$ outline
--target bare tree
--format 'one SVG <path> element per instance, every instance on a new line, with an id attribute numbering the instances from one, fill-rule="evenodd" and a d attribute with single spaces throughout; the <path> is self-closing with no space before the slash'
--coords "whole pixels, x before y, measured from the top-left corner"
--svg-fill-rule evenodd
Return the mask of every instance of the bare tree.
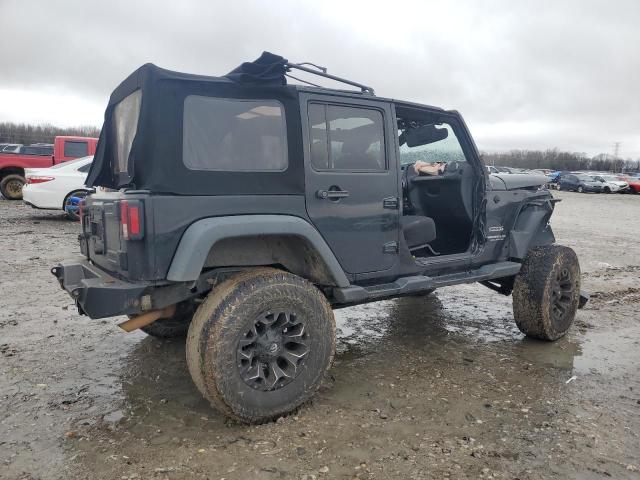
<path id="1" fill-rule="evenodd" d="M 533 150 L 514 150 L 503 152 L 482 153 L 482 157 L 486 165 L 504 166 L 529 169 L 538 169 L 543 168 L 557 170 L 591 170 L 621 172 L 640 171 L 640 159 L 635 160 L 615 158 L 610 155 L 603 153 L 590 157 L 584 152 L 564 152 L 554 148 L 543 151 Z"/>
<path id="2" fill-rule="evenodd" d="M 18 124 L 10 122 L 0 122 L 0 142 L 5 143 L 17 143 L 21 144 L 44 143 L 52 143 L 55 137 L 61 135 L 99 137 L 100 129 L 93 126 L 83 126 L 63 128 L 48 124 L 31 125 L 27 124 Z"/>

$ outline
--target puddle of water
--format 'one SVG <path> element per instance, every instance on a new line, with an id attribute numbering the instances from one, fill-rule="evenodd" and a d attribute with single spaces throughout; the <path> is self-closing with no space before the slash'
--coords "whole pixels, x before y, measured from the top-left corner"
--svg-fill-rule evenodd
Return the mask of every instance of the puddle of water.
<path id="1" fill-rule="evenodd" d="M 466 337 L 466 341 L 489 342 L 512 341 L 523 337 L 513 321 L 511 302 L 510 298 L 494 294 L 483 287 L 474 284 L 440 289 L 435 293 L 425 297 L 408 297 L 342 309 L 335 312 L 338 331 L 338 352 L 342 353 L 356 348 L 363 353 L 370 347 L 379 344 L 384 339 L 410 344 L 424 344 L 425 340 L 435 341 L 446 338 L 450 334 L 459 334 Z"/>
<path id="2" fill-rule="evenodd" d="M 578 374 L 596 373 L 615 376 L 626 374 L 637 375 L 640 358 L 640 325 L 632 327 L 622 328 L 615 330 L 589 332 L 581 345 L 582 355 L 575 358 L 574 371 Z"/>

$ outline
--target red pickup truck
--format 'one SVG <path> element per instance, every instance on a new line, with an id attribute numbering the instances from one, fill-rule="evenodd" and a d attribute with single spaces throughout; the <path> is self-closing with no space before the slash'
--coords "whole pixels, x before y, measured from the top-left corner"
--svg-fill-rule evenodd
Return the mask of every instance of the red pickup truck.
<path id="1" fill-rule="evenodd" d="M 46 168 L 69 160 L 94 154 L 98 139 L 89 137 L 57 136 L 54 142 L 53 155 L 39 155 L 16 153 L 0 153 L 0 192 L 6 199 L 17 200 L 22 198 L 22 188 L 25 183 L 25 168 Z"/>

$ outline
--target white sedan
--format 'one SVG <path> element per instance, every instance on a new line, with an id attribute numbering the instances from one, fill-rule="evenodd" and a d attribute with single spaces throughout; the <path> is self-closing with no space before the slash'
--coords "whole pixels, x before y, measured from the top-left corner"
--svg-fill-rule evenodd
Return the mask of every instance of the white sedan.
<path id="1" fill-rule="evenodd" d="M 76 200 L 83 197 L 93 191 L 84 185 L 93 157 L 89 156 L 78 159 L 61 163 L 49 168 L 25 169 L 25 175 L 27 183 L 23 188 L 23 201 L 34 208 L 40 209 L 63 210 L 74 220 L 78 220 Z"/>

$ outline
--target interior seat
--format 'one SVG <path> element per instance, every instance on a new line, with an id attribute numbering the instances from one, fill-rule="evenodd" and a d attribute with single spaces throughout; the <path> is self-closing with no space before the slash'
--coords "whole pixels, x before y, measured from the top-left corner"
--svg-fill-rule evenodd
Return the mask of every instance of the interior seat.
<path id="1" fill-rule="evenodd" d="M 434 220 L 430 217 L 410 215 L 401 216 L 401 226 L 404 236 L 406 242 L 410 251 L 418 250 L 427 246 L 436 239 L 436 228 Z"/>

